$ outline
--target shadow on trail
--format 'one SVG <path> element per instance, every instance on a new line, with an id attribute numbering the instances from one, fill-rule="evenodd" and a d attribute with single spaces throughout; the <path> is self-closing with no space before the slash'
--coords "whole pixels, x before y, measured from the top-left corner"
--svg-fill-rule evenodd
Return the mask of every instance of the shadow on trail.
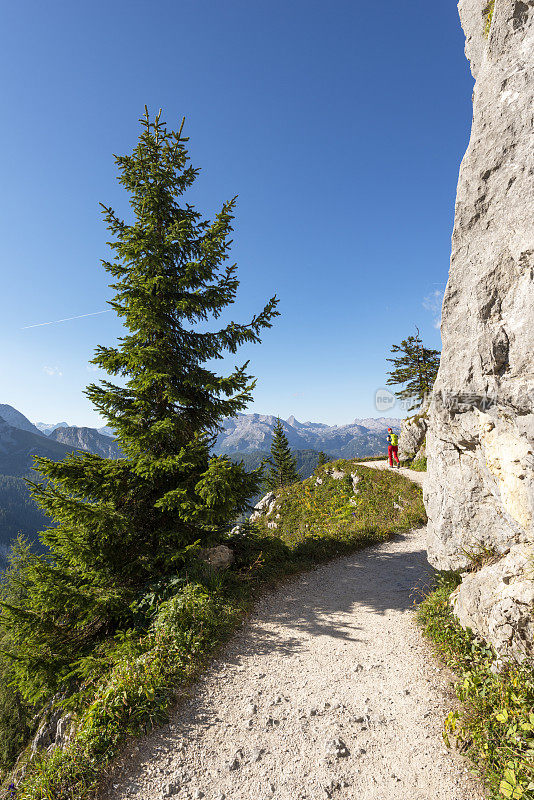
<path id="1" fill-rule="evenodd" d="M 408 611 L 414 606 L 413 589 L 425 582 L 431 572 L 423 547 L 397 552 L 389 550 L 392 543 L 409 540 L 412 536 L 402 534 L 394 537 L 383 545 L 370 547 L 321 566 L 289 580 L 262 599 L 261 604 L 240 636 L 240 644 L 234 658 L 228 652 L 226 662 L 239 664 L 249 655 L 269 654 L 276 651 L 286 656 L 304 649 L 309 638 L 321 636 L 343 641 L 363 641 L 361 629 L 353 620 L 356 607 L 382 615 L 392 611 Z"/>
<path id="2" fill-rule="evenodd" d="M 269 594 L 263 595 L 257 608 L 243 627 L 223 648 L 210 671 L 212 679 L 228 685 L 228 692 L 234 692 L 237 705 L 250 702 L 239 690 L 240 672 L 246 671 L 261 678 L 260 665 L 253 661 L 259 656 L 305 657 L 310 641 L 319 637 L 330 637 L 335 652 L 337 643 L 360 642 L 365 646 L 372 634 L 369 616 L 364 614 L 367 624 L 366 631 L 358 623 L 358 609 L 380 615 L 413 609 L 413 589 L 427 580 L 431 572 L 420 538 L 413 534 L 396 535 L 382 545 L 368 547 L 285 581 Z M 173 729 L 166 726 L 148 735 L 135 762 L 128 764 L 129 779 L 134 781 L 155 758 L 175 747 L 178 740 L 189 742 L 200 737 L 213 724 L 225 724 L 214 713 L 209 699 L 193 685 L 184 697 L 188 709 L 180 708 L 173 715 Z"/>

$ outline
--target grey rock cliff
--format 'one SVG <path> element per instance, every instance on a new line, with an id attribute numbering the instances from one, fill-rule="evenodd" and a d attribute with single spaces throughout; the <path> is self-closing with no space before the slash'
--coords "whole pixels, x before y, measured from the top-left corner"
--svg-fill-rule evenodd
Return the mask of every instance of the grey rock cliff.
<path id="1" fill-rule="evenodd" d="M 427 447 L 429 460 L 425 496 L 429 521 L 428 551 L 431 562 L 441 570 L 467 567 L 470 553 L 484 549 L 500 556 L 501 566 L 494 564 L 465 579 L 457 591 L 454 605 L 463 624 L 472 628 L 507 656 L 534 655 L 533 630 L 525 622 L 525 598 L 532 596 L 532 575 L 522 568 L 513 581 L 509 574 L 509 555 L 521 544 L 521 563 L 534 557 L 534 206 L 534 169 L 532 133 L 534 100 L 534 1 L 497 0 L 488 37 L 484 35 L 486 0 L 460 0 L 459 11 L 466 38 L 466 50 L 476 82 L 473 97 L 473 121 L 469 145 L 460 169 L 455 214 L 450 272 L 443 305 L 442 324 L 443 352 L 431 408 Z M 504 590 L 507 580 L 515 592 Z"/>
<path id="2" fill-rule="evenodd" d="M 426 403 L 416 414 L 403 420 L 399 440 L 399 458 L 402 460 L 410 459 L 415 460 L 422 458 L 426 455 L 426 436 L 428 425 L 428 413 L 429 407 Z"/>

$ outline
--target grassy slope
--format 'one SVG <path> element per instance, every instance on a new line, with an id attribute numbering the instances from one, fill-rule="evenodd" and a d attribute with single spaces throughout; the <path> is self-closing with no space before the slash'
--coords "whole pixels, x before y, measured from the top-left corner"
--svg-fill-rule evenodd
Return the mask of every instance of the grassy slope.
<path id="1" fill-rule="evenodd" d="M 342 553 L 360 545 L 382 540 L 395 531 L 407 530 L 424 522 L 425 516 L 419 487 L 396 473 L 363 467 L 353 460 L 339 460 L 324 466 L 308 479 L 285 489 L 279 499 L 277 511 L 271 517 L 260 520 L 258 528 L 266 534 L 274 534 L 284 542 L 300 557 L 308 556 L 313 559 L 328 557 Z M 346 477 L 339 479 L 330 476 L 333 470 L 345 473 Z M 357 476 L 356 493 L 354 493 L 352 476 Z M 268 521 L 278 524 L 276 529 L 268 528 Z M 280 513 L 280 519 L 276 520 L 276 513 Z"/>
<path id="2" fill-rule="evenodd" d="M 438 587 L 420 604 L 418 618 L 425 634 L 432 642 L 438 654 L 458 675 L 456 690 L 461 705 L 458 711 L 452 712 L 446 720 L 444 738 L 449 746 L 453 740 L 472 760 L 476 769 L 485 780 L 493 799 L 534 800 L 534 671 L 527 667 L 511 666 L 499 674 L 493 674 L 491 667 L 495 658 L 494 652 L 474 637 L 471 632 L 462 628 L 452 614 L 448 597 L 461 580 L 458 574 L 444 572 L 438 580 Z"/>
<path id="3" fill-rule="evenodd" d="M 23 779 L 16 778 L 16 800 L 35 798 L 75 799 L 91 797 L 106 765 L 116 754 L 127 736 L 141 734 L 164 720 L 186 683 L 195 676 L 245 613 L 261 585 L 313 565 L 318 562 L 385 539 L 392 533 L 423 524 L 426 518 L 419 487 L 397 474 L 358 466 L 357 461 L 337 461 L 326 465 L 318 471 L 322 484 L 313 477 L 286 489 L 281 495 L 280 528 L 275 531 L 260 523 L 244 535 L 237 535 L 228 541 L 237 556 L 233 568 L 220 576 L 211 576 L 192 568 L 189 572 L 187 586 L 156 608 L 152 626 L 148 633 L 131 631 L 128 636 L 110 644 L 105 664 L 100 663 L 76 698 L 74 735 L 67 747 L 34 757 Z M 337 480 L 329 476 L 332 467 L 348 472 L 348 477 Z M 351 473 L 358 475 L 357 494 L 353 494 Z"/>

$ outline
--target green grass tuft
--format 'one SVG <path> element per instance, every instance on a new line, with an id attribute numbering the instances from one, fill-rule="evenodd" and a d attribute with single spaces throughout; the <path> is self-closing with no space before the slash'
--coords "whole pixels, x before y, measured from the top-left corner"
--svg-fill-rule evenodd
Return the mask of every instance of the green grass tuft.
<path id="1" fill-rule="evenodd" d="M 489 37 L 490 30 L 494 12 L 495 4 L 495 0 L 489 0 L 483 12 L 484 22 L 484 27 L 483 31 L 485 39 Z"/>
<path id="2" fill-rule="evenodd" d="M 427 470 L 427 457 L 422 457 L 415 460 L 410 463 L 409 466 L 410 469 L 415 471 L 426 472 Z"/>
<path id="3" fill-rule="evenodd" d="M 462 628 L 452 613 L 449 602 L 451 592 L 459 585 L 461 579 L 458 573 L 441 573 L 436 587 L 418 608 L 418 620 L 426 637 L 430 638 L 440 658 L 459 675 L 456 692 L 461 704 L 459 709 L 450 713 L 445 721 L 444 740 L 449 747 L 453 743 L 467 754 L 486 783 L 494 800 L 509 798 L 513 800 L 534 800 L 534 672 L 530 666 L 509 665 L 500 673 L 495 674 L 490 670 L 496 658 L 493 650 L 476 639 L 470 631 Z"/>

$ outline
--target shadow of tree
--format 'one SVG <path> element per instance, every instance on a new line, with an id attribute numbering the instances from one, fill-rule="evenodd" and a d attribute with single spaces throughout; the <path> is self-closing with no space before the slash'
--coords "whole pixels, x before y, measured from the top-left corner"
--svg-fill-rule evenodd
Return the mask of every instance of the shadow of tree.
<path id="1" fill-rule="evenodd" d="M 384 545 L 367 548 L 290 579 L 269 596 L 263 598 L 261 607 L 248 623 L 240 636 L 240 650 L 233 656 L 228 653 L 227 663 L 239 663 L 250 654 L 267 654 L 276 650 L 286 655 L 305 646 L 306 637 L 325 636 L 335 639 L 357 641 L 356 632 L 361 629 L 353 623 L 353 613 L 356 605 L 382 615 L 392 610 L 407 611 L 413 607 L 413 588 L 427 578 L 431 570 L 427 560 L 425 550 L 419 547 L 408 550 L 390 551 L 391 540 Z M 401 542 L 409 538 L 410 534 L 394 536 L 393 541 Z"/>
<path id="2" fill-rule="evenodd" d="M 220 652 L 204 679 L 234 682 L 239 673 L 246 670 L 260 679 L 258 656 L 300 657 L 320 637 L 332 640 L 331 645 L 334 652 L 337 644 L 361 642 L 364 648 L 373 635 L 372 626 L 365 629 L 356 623 L 358 608 L 380 615 L 409 612 L 413 607 L 413 588 L 427 580 L 432 571 L 418 539 L 409 548 L 413 533 L 396 535 L 387 542 L 361 550 L 286 580 L 272 591 L 262 595 L 261 602 L 240 630 Z M 146 736 L 135 764 L 127 764 L 128 779 L 135 781 L 150 763 L 176 746 L 177 737 L 183 741 L 200 737 L 205 730 L 221 721 L 213 713 L 208 695 L 191 687 L 186 711 L 179 711 L 173 718 L 173 730 L 166 726 Z M 234 688 L 238 701 L 245 701 Z"/>

